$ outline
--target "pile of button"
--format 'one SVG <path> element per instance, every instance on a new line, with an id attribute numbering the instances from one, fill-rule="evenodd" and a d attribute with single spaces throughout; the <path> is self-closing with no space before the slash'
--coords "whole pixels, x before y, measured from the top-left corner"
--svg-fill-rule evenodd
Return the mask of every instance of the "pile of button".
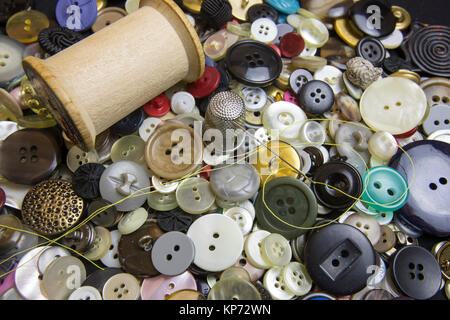
<path id="1" fill-rule="evenodd" d="M 159 95 L 98 136 L 95 150 L 86 151 L 73 144 L 56 124 L 46 105 L 23 72 L 22 59 L 30 55 L 46 59 L 139 9 L 139 0 L 115 1 L 25 0 L 0 3 L 0 43 L 0 300 L 40 300 L 205 300 L 332 300 L 450 299 L 450 204 L 449 200 L 450 144 L 450 95 L 449 28 L 414 22 L 407 10 L 380 0 L 286 1 L 268 0 L 175 0 L 199 35 L 206 58 L 205 74 L 194 83 L 180 83 Z M 231 124 L 245 130 L 231 148 L 217 154 L 214 142 L 198 136 L 197 124 L 222 130 Z M 172 139 L 176 129 L 186 129 L 192 139 L 191 162 L 179 164 L 173 155 L 183 156 L 181 143 Z"/>

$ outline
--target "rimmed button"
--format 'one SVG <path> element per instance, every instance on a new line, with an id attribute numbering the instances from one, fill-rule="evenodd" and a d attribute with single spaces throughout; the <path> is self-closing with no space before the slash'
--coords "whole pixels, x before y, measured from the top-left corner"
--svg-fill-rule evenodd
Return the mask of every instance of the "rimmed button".
<path id="1" fill-rule="evenodd" d="M 278 130 L 279 135 L 281 140 L 285 140 L 287 141 L 294 140 L 298 137 L 299 131 L 302 125 L 304 120 L 306 120 L 306 115 L 303 110 L 296 105 L 292 103 L 284 101 L 278 101 L 265 108 L 263 114 L 263 122 L 264 126 L 269 132 L 273 130 Z"/>
<path id="2" fill-rule="evenodd" d="M 181 209 L 189 213 L 194 214 L 200 214 L 206 212 L 214 203 L 215 199 L 215 195 L 211 191 L 210 187 L 210 183 L 206 180 L 202 178 L 193 177 L 182 181 L 178 187 L 176 192 L 176 196 L 177 202 Z"/>
<path id="3" fill-rule="evenodd" d="M 120 215 L 115 206 L 111 206 L 107 208 L 104 208 L 112 204 L 102 199 L 98 199 L 93 201 L 89 204 L 88 209 L 87 215 L 90 216 L 95 212 L 100 209 L 102 209 L 102 211 L 93 216 L 91 221 L 95 224 L 101 226 L 108 228 L 112 227 Z"/>
<path id="4" fill-rule="evenodd" d="M 152 191 L 151 192 L 147 198 L 147 203 L 149 206 L 151 208 L 158 211 L 169 211 L 178 207 L 178 205 L 175 192 L 169 193 L 163 193 Z"/>
<path id="5" fill-rule="evenodd" d="M 246 256 L 249 262 L 256 267 L 263 269 L 269 269 L 270 265 L 263 259 L 261 248 L 262 241 L 268 236 L 270 235 L 270 232 L 263 230 L 254 231 L 250 233 L 245 241 L 244 248 Z"/>
<path id="6" fill-rule="evenodd" d="M 356 47 L 357 44 L 360 39 L 364 36 L 362 32 L 353 26 L 348 18 L 339 18 L 334 20 L 334 27 L 336 32 L 341 39 L 347 44 L 352 47 Z"/>
<path id="7" fill-rule="evenodd" d="M 122 136 L 130 135 L 137 132 L 145 117 L 145 113 L 143 108 L 139 108 L 113 125 L 110 129 L 112 133 Z"/>
<path id="8" fill-rule="evenodd" d="M 109 8 L 104 8 L 99 11 L 98 11 L 96 20 L 95 21 L 91 28 L 94 33 L 110 25 L 119 20 L 127 15 L 126 11 L 120 8 L 116 7 L 107 7 Z"/>
<path id="9" fill-rule="evenodd" d="M 309 82 L 313 80 L 313 76 L 308 70 L 304 69 L 295 69 L 291 74 L 289 78 L 289 83 L 290 87 L 293 91 L 293 92 L 297 94 L 302 87 Z"/>
<path id="10" fill-rule="evenodd" d="M 104 300 L 138 300 L 140 293 L 140 284 L 138 280 L 132 275 L 127 273 L 120 273 L 115 275 L 108 279 L 103 287 L 102 295 Z"/>
<path id="11" fill-rule="evenodd" d="M 141 287 L 141 300 L 163 300 L 165 299 L 175 292 L 182 290 L 188 289 L 193 290 L 197 290 L 197 287 L 195 279 L 189 271 L 185 271 L 185 272 L 179 275 L 171 277 L 171 276 L 160 275 L 152 278 L 147 278 L 143 280 Z"/>
<path id="12" fill-rule="evenodd" d="M 139 135 L 145 143 L 148 139 L 153 133 L 158 125 L 162 123 L 162 122 L 159 118 L 151 117 L 146 119 L 145 119 L 139 129 Z M 169 108 L 170 110 L 170 106 L 169 104 Z"/>
<path id="13" fill-rule="evenodd" d="M 249 212 L 246 209 L 238 207 L 232 207 L 224 212 L 223 214 L 233 219 L 238 225 L 243 235 L 245 235 L 249 233 L 253 225 L 253 219 Z"/>
<path id="14" fill-rule="evenodd" d="M 307 113 L 314 114 L 320 114 L 330 110 L 334 103 L 334 93 L 332 88 L 326 82 L 319 80 L 312 80 L 302 86 L 298 93 L 299 102 L 301 106 Z"/>
<path id="15" fill-rule="evenodd" d="M 264 4 L 255 4 L 250 7 L 247 12 L 247 21 L 251 23 L 260 18 L 268 18 L 272 20 L 272 21 L 276 23 L 278 19 L 278 12 L 271 6 L 267 4 L 263 3 Z"/>
<path id="16" fill-rule="evenodd" d="M 102 292 L 105 284 L 111 277 L 115 275 L 124 272 L 119 268 L 102 268 L 104 269 L 99 269 L 95 270 L 88 275 L 86 279 L 82 284 L 82 287 L 86 287 L 86 286 L 95 288 L 97 291 Z"/>
<path id="17" fill-rule="evenodd" d="M 194 98 L 202 98 L 207 96 L 211 94 L 215 90 L 216 90 L 219 85 L 220 81 L 220 74 L 216 68 L 210 66 L 206 66 L 204 72 L 200 78 L 195 82 L 188 84 L 187 91 L 192 94 Z"/>
<path id="18" fill-rule="evenodd" d="M 284 282 L 282 275 L 282 267 L 271 267 L 265 274 L 263 280 L 264 287 L 268 290 L 271 296 L 275 300 L 288 300 L 293 299 L 294 295 L 288 291 Z"/>
<path id="19" fill-rule="evenodd" d="M 382 131 L 377 131 L 369 138 L 368 145 L 368 149 L 371 154 L 375 157 L 383 161 L 388 161 L 395 155 L 398 150 L 398 145 L 396 140 L 394 136 L 388 132 Z"/>
<path id="20" fill-rule="evenodd" d="M 298 29 L 299 34 L 301 35 L 305 42 L 307 44 L 313 47 L 319 48 L 323 46 L 327 42 L 329 38 L 329 34 L 328 30 L 325 25 L 322 21 L 314 18 L 307 18 L 301 20 Z"/>
<path id="21" fill-rule="evenodd" d="M 169 112 L 171 107 L 170 100 L 167 96 L 166 94 L 162 93 L 151 100 L 143 106 L 143 109 L 148 116 L 153 117 L 161 117 L 165 115 Z"/>
<path id="22" fill-rule="evenodd" d="M 96 232 L 94 227 L 91 223 L 87 223 L 66 235 L 60 240 L 62 244 L 76 251 L 81 252 L 86 252 L 92 245 L 94 241 L 96 236 Z"/>
<path id="23" fill-rule="evenodd" d="M 386 55 L 386 50 L 382 42 L 376 38 L 370 37 L 363 37 L 358 43 L 356 47 L 356 51 L 357 55 L 369 61 L 376 67 L 381 66 L 383 62 Z"/>
<path id="24" fill-rule="evenodd" d="M 450 271 L 449 267 L 450 259 L 450 242 L 445 242 L 439 249 L 436 254 L 436 258 L 440 265 L 441 266 L 442 274 L 447 280 L 450 280 Z"/>
<path id="25" fill-rule="evenodd" d="M 145 141 L 138 136 L 134 135 L 130 135 L 128 136 L 124 136 L 118 139 L 113 145 L 111 149 L 111 160 L 114 162 L 123 161 L 123 160 L 136 162 L 137 163 L 143 163 L 144 161 Z"/>
<path id="26" fill-rule="evenodd" d="M 384 225 L 385 226 L 381 226 L 381 235 L 379 241 L 374 245 L 374 249 L 378 252 L 383 253 L 387 252 L 396 246 L 397 240 L 396 236 L 393 230 L 388 226 Z"/>
<path id="27" fill-rule="evenodd" d="M 446 78 L 434 77 L 421 81 L 420 86 L 425 93 L 429 106 L 432 107 L 436 105 L 443 104 L 450 105 L 450 80 Z"/>
<path id="28" fill-rule="evenodd" d="M 39 254 L 49 247 L 47 246 L 32 249 L 25 254 L 21 259 L 18 264 L 15 273 L 15 285 L 17 290 L 21 296 L 28 300 L 48 300 L 41 289 L 41 280 L 37 262 L 39 258 Z"/>
<path id="29" fill-rule="evenodd" d="M 106 266 L 110 268 L 119 268 L 121 267 L 119 259 L 118 250 L 118 246 L 120 241 L 121 235 L 121 233 L 117 230 L 113 230 L 110 232 L 111 240 L 111 244 L 106 253 L 100 260 Z"/>
<path id="30" fill-rule="evenodd" d="M 283 281 L 286 287 L 286 290 L 289 291 L 296 296 L 303 296 L 307 294 L 311 290 L 312 286 L 312 281 L 307 271 L 305 266 L 301 263 L 297 262 L 291 262 L 283 267 L 282 273 Z"/>
<path id="31" fill-rule="evenodd" d="M 67 167 L 73 172 L 74 172 L 81 166 L 88 163 L 97 163 L 99 162 L 99 158 L 98 154 L 96 150 L 90 150 L 92 151 L 87 152 L 83 150 L 77 146 L 72 146 L 69 150 L 67 154 L 66 161 Z"/>
<path id="32" fill-rule="evenodd" d="M 261 243 L 261 251 L 263 259 L 272 267 L 275 266 L 284 266 L 289 263 L 292 257 L 292 253 L 290 245 L 288 241 L 282 235 L 275 233 L 273 233 L 263 239 Z"/>
<path id="33" fill-rule="evenodd" d="M 261 88 L 243 88 L 242 92 L 244 96 L 243 100 L 245 105 L 246 110 L 253 111 L 260 111 L 263 109 L 267 102 L 267 95 L 263 89 Z"/>

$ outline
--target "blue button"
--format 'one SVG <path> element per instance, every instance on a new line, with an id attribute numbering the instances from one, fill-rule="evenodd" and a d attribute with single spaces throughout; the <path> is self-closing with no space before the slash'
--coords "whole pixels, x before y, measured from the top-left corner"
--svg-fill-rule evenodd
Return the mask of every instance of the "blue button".
<path id="1" fill-rule="evenodd" d="M 266 3 L 270 5 L 278 11 L 283 13 L 287 15 L 291 14 L 295 14 L 300 7 L 299 2 L 296 0 L 266 0 Z M 278 19 L 278 23 L 284 23 L 279 20 Z"/>
<path id="2" fill-rule="evenodd" d="M 97 4 L 95 0 L 59 0 L 56 6 L 55 14 L 59 25 L 66 28 L 77 31 L 83 31 L 89 29 L 95 23 L 97 16 Z"/>

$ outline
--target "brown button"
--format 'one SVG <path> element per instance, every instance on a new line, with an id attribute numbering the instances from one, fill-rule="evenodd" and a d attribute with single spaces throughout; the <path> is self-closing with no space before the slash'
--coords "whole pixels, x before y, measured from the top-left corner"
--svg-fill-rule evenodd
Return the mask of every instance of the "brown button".
<path id="1" fill-rule="evenodd" d="M 203 145 L 201 134 L 194 134 L 194 130 L 190 127 L 180 122 L 173 120 L 169 120 L 157 127 L 154 132 L 149 138 L 146 147 L 145 156 L 147 164 L 152 171 L 157 175 L 163 178 L 170 179 L 178 179 L 197 170 L 202 165 Z"/>
<path id="2" fill-rule="evenodd" d="M 378 242 L 374 245 L 374 249 L 378 252 L 380 253 L 384 253 L 390 250 L 395 246 L 396 242 L 396 236 L 393 230 L 387 226 L 383 225 L 385 226 L 381 226 L 381 236 Z"/>
<path id="3" fill-rule="evenodd" d="M 346 64 L 351 58 L 355 57 L 355 50 L 338 39 L 333 37 L 330 37 L 326 44 L 320 49 L 320 56 L 326 59 L 331 62 L 333 61 L 342 64 Z"/>
<path id="4" fill-rule="evenodd" d="M 70 182 L 63 180 L 45 180 L 36 185 L 25 195 L 22 206 L 22 215 L 24 224 L 28 225 L 33 230 L 43 235 L 56 235 L 61 233 L 67 231 L 77 224 L 81 217 L 84 210 L 84 200 L 76 194 Z"/>
<path id="5" fill-rule="evenodd" d="M 61 158 L 60 149 L 53 137 L 41 130 L 33 129 L 23 129 L 15 132 L 7 137 L 0 146 L 0 174 L 10 181 L 19 184 L 32 185 L 49 177 L 56 168 L 59 163 Z"/>
<path id="6" fill-rule="evenodd" d="M 92 31 L 95 33 L 127 15 L 126 11 L 120 8 L 116 7 L 108 7 L 103 9 L 98 12 L 96 21 L 95 22 L 92 27 Z"/>
<path id="7" fill-rule="evenodd" d="M 153 265 L 151 258 L 151 251 L 156 240 L 164 233 L 155 222 L 148 221 L 136 231 L 128 235 L 122 235 L 119 244 L 118 250 L 120 263 L 125 271 L 139 277 L 150 277 L 158 275 L 159 273 Z"/>
<path id="8" fill-rule="evenodd" d="M 21 238 L 22 234 L 21 232 L 8 228 L 4 227 L 0 227 L 0 253 L 7 253 L 11 250 L 15 248 Z M 4 214 L 0 216 L 0 225 L 1 225 L 17 229 L 23 229 L 21 221 L 15 216 L 10 214 Z"/>
<path id="9" fill-rule="evenodd" d="M 446 78 L 437 77 L 433 77 L 423 81 L 420 85 L 422 89 L 425 93 L 429 107 L 442 104 L 450 105 L 450 80 Z"/>

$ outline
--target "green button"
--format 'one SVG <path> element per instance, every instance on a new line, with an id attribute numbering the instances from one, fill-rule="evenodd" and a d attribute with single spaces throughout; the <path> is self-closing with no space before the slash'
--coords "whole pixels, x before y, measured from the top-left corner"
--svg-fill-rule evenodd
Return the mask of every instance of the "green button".
<path id="1" fill-rule="evenodd" d="M 125 160 L 129 161 L 133 161 L 137 163 L 144 163 L 144 159 L 145 143 L 139 136 L 133 135 L 128 135 L 130 136 L 125 136 L 117 140 L 113 145 L 111 151 L 111 161 L 116 162 Z"/>

